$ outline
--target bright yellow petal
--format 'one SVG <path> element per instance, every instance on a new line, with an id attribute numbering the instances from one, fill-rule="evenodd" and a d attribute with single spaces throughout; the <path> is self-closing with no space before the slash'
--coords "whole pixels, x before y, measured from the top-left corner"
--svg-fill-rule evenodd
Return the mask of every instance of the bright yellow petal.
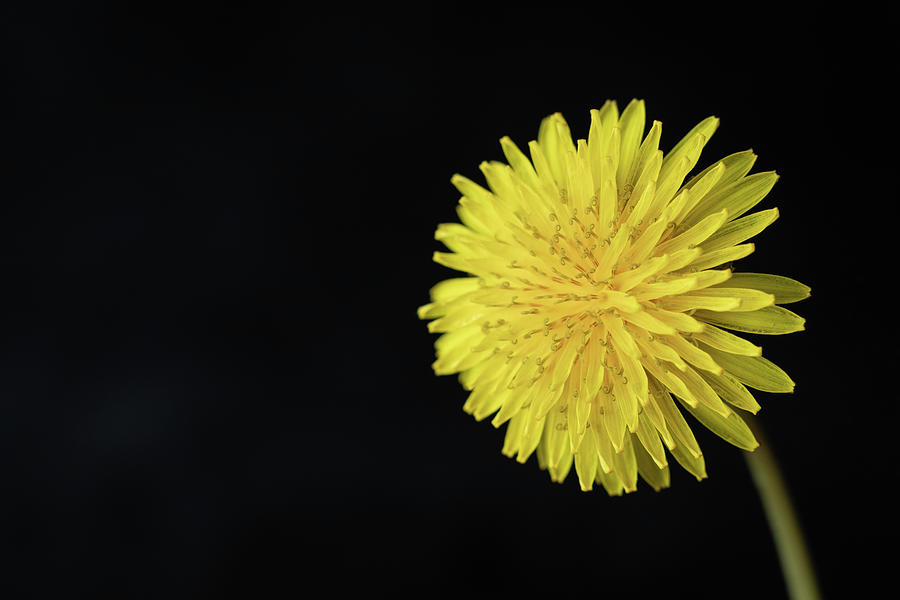
<path id="1" fill-rule="evenodd" d="M 580 486 L 583 491 L 590 491 L 595 480 L 598 467 L 598 453 L 596 448 L 593 435 L 587 435 L 584 439 L 577 452 L 574 456 L 574 460 Z"/>
<path id="2" fill-rule="evenodd" d="M 733 376 L 724 370 L 723 373 L 719 375 L 707 372 L 701 372 L 700 374 L 710 385 L 723 400 L 731 405 L 755 414 L 760 410 L 760 407 L 750 391 Z"/>
<path id="3" fill-rule="evenodd" d="M 644 101 L 635 99 L 630 102 L 620 116 L 618 124 L 621 134 L 619 163 L 616 178 L 617 185 L 621 190 L 629 181 L 635 160 L 637 159 L 645 126 L 645 108 Z"/>
<path id="4" fill-rule="evenodd" d="M 728 287 L 723 286 L 721 287 L 712 287 L 701 290 L 688 292 L 683 295 L 687 298 L 698 298 L 727 300 L 736 299 L 739 301 L 739 305 L 725 310 L 743 312 L 754 311 L 774 305 L 775 301 L 774 295 L 746 288 Z M 711 310 L 717 310 L 711 307 L 698 307 L 701 308 L 708 308 Z"/>
<path id="5" fill-rule="evenodd" d="M 742 449 L 752 451 L 759 445 L 752 432 L 739 415 L 729 410 L 726 417 L 703 405 L 692 407 L 685 403 L 685 408 L 706 427 L 725 440 Z"/>
<path id="6" fill-rule="evenodd" d="M 749 243 L 704 253 L 698 248 L 701 253 L 697 259 L 691 262 L 691 269 L 699 271 L 708 269 L 746 257 L 754 251 L 755 247 L 754 243 Z"/>
<path id="7" fill-rule="evenodd" d="M 704 251 L 708 252 L 736 245 L 758 234 L 778 218 L 779 212 L 777 208 L 768 209 L 732 221 L 724 226 L 699 245 Z"/>
<path id="8" fill-rule="evenodd" d="M 665 450 L 662 442 L 656 429 L 647 417 L 642 414 L 640 418 L 636 432 L 636 436 L 640 443 L 633 445 L 636 451 L 640 448 L 644 449 L 652 459 L 658 469 L 663 469 L 668 465 L 665 455 Z"/>
<path id="9" fill-rule="evenodd" d="M 642 479 L 657 492 L 670 486 L 670 472 L 668 466 L 660 468 L 654 461 L 648 452 L 639 444 L 633 444 L 638 472 Z"/>
<path id="10" fill-rule="evenodd" d="M 793 392 L 795 384 L 782 369 L 767 359 L 761 356 L 756 357 L 733 355 L 707 347 L 706 351 L 729 373 L 746 385 L 764 391 L 778 393 L 788 393 Z"/>
<path id="11" fill-rule="evenodd" d="M 664 163 L 659 175 L 658 193 L 667 202 L 681 186 L 685 176 L 693 169 L 705 145 L 718 126 L 719 120 L 715 117 L 708 117 L 692 129 L 665 157 Z"/>
<path id="12" fill-rule="evenodd" d="M 674 447 L 682 447 L 694 460 L 699 458 L 703 455 L 690 428 L 668 392 L 657 382 L 651 382 L 651 402 L 655 403 L 665 420 L 668 429 L 676 440 Z M 673 447 L 669 449 L 674 453 Z"/>
<path id="13" fill-rule="evenodd" d="M 671 451 L 672 455 L 681 466 L 690 473 L 699 481 L 707 477 L 704 458 L 702 454 L 694 455 L 688 449 L 681 445 L 676 445 Z"/>
<path id="14" fill-rule="evenodd" d="M 707 324 L 703 331 L 692 334 L 693 338 L 710 346 L 719 350 L 735 354 L 749 356 L 759 356 L 763 353 L 761 348 L 742 338 L 710 324 Z"/>
<path id="15" fill-rule="evenodd" d="M 699 310 L 694 313 L 695 318 L 724 328 L 749 333 L 776 335 L 785 334 L 804 330 L 805 319 L 788 310 L 778 306 L 770 306 L 759 310 L 748 312 L 716 312 L 705 310 Z"/>
<path id="16" fill-rule="evenodd" d="M 718 169 L 720 164 L 725 170 L 712 191 L 717 191 L 726 187 L 744 177 L 751 169 L 757 158 L 751 149 L 727 156 L 718 163 L 711 165 L 692 178 L 684 187 L 692 188 L 698 185 L 700 181 L 712 171 Z"/>
<path id="17" fill-rule="evenodd" d="M 728 286 L 754 289 L 775 295 L 775 304 L 785 304 L 800 301 L 810 296 L 810 288 L 802 283 L 786 277 L 771 274 L 751 273 L 734 273 Z"/>
<path id="18" fill-rule="evenodd" d="M 565 161 L 565 154 L 570 151 L 574 152 L 575 148 L 568 125 L 560 113 L 554 113 L 543 120 L 540 125 L 537 142 L 547 160 L 556 183 L 561 188 L 565 187 L 567 176 Z"/>
<path id="19" fill-rule="evenodd" d="M 636 460 L 630 434 L 625 439 L 624 447 L 622 451 L 614 455 L 613 459 L 616 472 L 619 476 L 626 492 L 632 492 L 636 490 L 637 477 L 638 477 Z"/>
<path id="20" fill-rule="evenodd" d="M 708 214 L 724 209 L 728 210 L 731 219 L 736 219 L 758 204 L 770 191 L 778 179 L 778 175 L 774 172 L 764 172 L 748 176 L 716 191 L 710 191 L 706 196 L 697 206 L 692 213 L 686 217 L 682 225 L 688 227 L 697 222 Z"/>

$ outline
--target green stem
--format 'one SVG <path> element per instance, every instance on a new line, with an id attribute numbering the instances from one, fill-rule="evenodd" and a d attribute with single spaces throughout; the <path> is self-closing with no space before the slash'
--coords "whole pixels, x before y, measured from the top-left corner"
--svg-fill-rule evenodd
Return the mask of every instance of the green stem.
<path id="1" fill-rule="evenodd" d="M 788 491 L 774 457 L 756 419 L 752 418 L 747 421 L 759 441 L 759 447 L 753 452 L 744 453 L 752 478 L 757 488 L 775 543 L 789 595 L 792 600 L 817 600 L 821 599 L 812 564 L 799 523 L 793 508 Z"/>

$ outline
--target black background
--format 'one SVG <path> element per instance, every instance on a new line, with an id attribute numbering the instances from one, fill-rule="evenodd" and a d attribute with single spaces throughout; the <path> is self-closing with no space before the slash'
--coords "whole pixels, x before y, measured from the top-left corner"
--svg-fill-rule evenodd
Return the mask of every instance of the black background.
<path id="1" fill-rule="evenodd" d="M 792 490 L 827 598 L 876 589 L 895 552 L 893 507 L 895 395 L 890 287 L 896 168 L 888 163 L 895 103 L 883 93 L 892 62 L 876 13 L 852 21 L 818 13 L 787 21 L 781 13 L 668 16 L 646 8 L 595 12 L 517 8 L 489 16 L 483 9 L 364 10 L 344 5 L 325 11 L 259 7 L 125 8 L 35 7 L 3 15 L 0 95 L 0 263 L 3 275 L 0 339 L 0 586 L 8 597 L 298 597 L 322 584 L 329 596 L 354 587 L 372 595 L 409 590 L 429 596 L 449 590 L 523 596 L 539 593 L 729 598 L 783 598 L 778 560 L 740 452 L 696 425 L 710 477 L 701 483 L 675 467 L 670 490 L 610 498 L 601 490 L 582 494 L 573 475 L 559 486 L 531 460 L 525 467 L 500 455 L 503 433 L 462 413 L 465 394 L 453 377 L 434 377 L 432 339 L 414 313 L 430 286 L 453 273 L 431 262 L 435 224 L 455 220 L 454 171 L 480 181 L 479 161 L 503 158 L 497 140 L 504 134 L 525 145 L 545 115 L 561 110 L 578 138 L 586 136 L 590 107 L 644 97 L 650 119 L 662 120 L 664 150 L 710 113 L 723 120 L 700 165 L 751 146 L 760 157 L 754 171 L 776 169 L 782 178 L 760 208 L 779 207 L 782 217 L 756 239 L 757 249 L 740 268 L 792 276 L 812 286 L 813 297 L 794 308 L 808 319 L 805 333 L 762 339 L 766 353 L 799 383 L 793 396 L 760 394 L 763 423 Z"/>

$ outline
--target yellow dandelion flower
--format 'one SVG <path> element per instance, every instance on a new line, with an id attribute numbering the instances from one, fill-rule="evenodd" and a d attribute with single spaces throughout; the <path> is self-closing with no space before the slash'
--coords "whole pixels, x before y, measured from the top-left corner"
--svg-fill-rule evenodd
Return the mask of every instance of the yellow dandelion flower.
<path id="1" fill-rule="evenodd" d="M 638 474 L 656 490 L 669 486 L 668 453 L 699 480 L 706 476 L 703 454 L 678 404 L 714 433 L 742 449 L 753 450 L 759 444 L 734 408 L 756 413 L 760 407 L 747 387 L 770 392 L 791 392 L 795 384 L 783 370 L 762 356 L 760 347 L 733 333 L 784 334 L 804 329 L 804 319 L 781 305 L 807 298 L 810 288 L 787 277 L 754 273 L 733 273 L 729 264 L 753 252 L 752 238 L 779 217 L 775 208 L 747 214 L 772 188 L 778 176 L 772 171 L 748 175 L 756 158 L 751 150 L 730 155 L 684 182 L 719 123 L 714 116 L 701 121 L 666 155 L 659 149 L 661 123 L 654 120 L 645 138 L 645 103 L 634 99 L 620 114 L 614 101 L 592 112 L 588 138 L 574 141 L 564 118 L 559 113 L 542 120 L 536 141 L 529 142 L 530 160 L 507 136 L 499 140 L 508 163 L 486 162 L 480 166 L 489 190 L 458 174 L 451 181 L 462 194 L 457 211 L 462 223 L 440 224 L 435 235 L 451 252 L 435 252 L 434 261 L 470 276 L 443 280 L 431 289 L 431 302 L 418 309 L 431 332 L 437 332 L 435 373 L 456 374 L 469 394 L 463 409 L 479 420 L 493 414 L 493 426 L 507 425 L 502 453 L 523 463 L 534 453 L 555 482 L 564 480 L 574 463 L 582 490 L 590 490 L 596 480 L 612 495 L 635 490 Z"/>

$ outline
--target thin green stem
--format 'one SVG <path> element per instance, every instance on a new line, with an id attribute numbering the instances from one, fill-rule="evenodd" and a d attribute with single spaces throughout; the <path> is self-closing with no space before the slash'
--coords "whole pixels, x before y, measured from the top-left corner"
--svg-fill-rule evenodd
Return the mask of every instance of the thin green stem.
<path id="1" fill-rule="evenodd" d="M 752 418 L 747 420 L 760 445 L 755 451 L 744 453 L 751 475 L 759 494 L 775 543 L 789 595 L 792 600 L 817 600 L 821 599 L 810 556 L 786 486 L 774 457 L 756 419 Z"/>

